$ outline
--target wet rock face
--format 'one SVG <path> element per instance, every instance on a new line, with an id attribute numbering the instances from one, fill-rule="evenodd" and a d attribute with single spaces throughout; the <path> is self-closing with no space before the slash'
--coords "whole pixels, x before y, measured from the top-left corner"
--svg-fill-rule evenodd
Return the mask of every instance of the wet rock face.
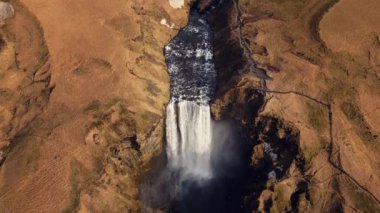
<path id="1" fill-rule="evenodd" d="M 214 101 L 213 110 L 215 118 L 233 118 L 242 122 L 242 135 L 248 135 L 246 140 L 253 143 L 250 158 L 252 171 L 259 175 L 259 179 L 253 179 L 247 201 L 248 209 L 259 209 L 263 211 L 275 210 L 279 212 L 308 209 L 316 212 L 349 211 L 360 211 L 366 209 L 377 209 L 379 205 L 379 187 L 372 187 L 379 185 L 378 166 L 373 159 L 377 159 L 378 150 L 371 142 L 376 141 L 373 128 L 380 125 L 371 113 L 380 89 L 371 86 L 369 82 L 378 78 L 369 74 L 374 70 L 370 57 L 362 55 L 353 56 L 347 52 L 343 56 L 328 49 L 318 35 L 318 23 L 325 12 L 337 15 L 334 9 L 328 10 L 336 1 L 302 2 L 288 1 L 289 5 L 272 1 L 243 1 L 227 1 L 223 10 L 218 10 L 212 22 L 214 32 L 217 67 L 218 71 L 218 98 Z M 273 79 L 267 82 L 268 91 L 265 98 L 266 103 L 255 118 L 250 117 L 253 113 L 246 113 L 250 107 L 235 103 L 238 99 L 248 100 L 245 93 L 235 93 L 239 90 L 259 88 L 249 74 L 236 70 L 247 60 L 242 57 L 238 29 L 242 40 L 251 51 L 249 57 L 254 59 L 258 67 L 265 68 Z M 236 45 L 228 51 L 224 50 L 224 43 Z M 335 25 L 330 23 L 332 27 L 330 33 L 337 37 L 342 35 L 333 30 Z M 361 81 L 353 70 L 357 70 L 366 77 Z M 360 50 L 372 51 L 372 47 L 364 47 Z M 345 77 L 339 70 L 347 70 Z M 296 7 L 290 5 L 301 3 Z M 283 12 L 292 7 L 291 11 Z M 360 64 L 356 67 L 351 63 Z M 237 6 L 235 11 L 232 6 Z"/>
<path id="2" fill-rule="evenodd" d="M 246 200 L 244 204 L 245 208 L 251 210 L 265 210 L 265 208 L 279 208 L 279 212 L 297 210 L 299 203 L 291 201 L 291 196 L 295 201 L 300 194 L 304 195 L 308 190 L 308 184 L 303 180 L 302 175 L 304 171 L 304 163 L 303 156 L 299 148 L 299 131 L 290 124 L 278 118 L 269 116 L 258 117 L 256 125 L 252 129 L 250 135 L 250 142 L 254 144 L 252 148 L 250 167 L 250 180 L 247 184 L 249 193 L 245 196 Z M 280 201 L 277 197 L 282 197 L 287 196 Z M 287 204 L 281 207 L 280 202 Z M 283 184 L 288 182 L 291 184 Z"/>
<path id="3" fill-rule="evenodd" d="M 215 118 L 225 120 L 232 119 L 236 121 L 238 126 L 238 131 L 242 138 L 238 143 L 242 143 L 244 148 L 240 154 L 244 156 L 242 175 L 239 181 L 243 189 L 240 194 L 235 194 L 240 200 L 243 210 L 248 212 L 269 209 L 273 206 L 281 211 L 298 209 L 300 196 L 305 197 L 308 190 L 307 184 L 302 177 L 304 160 L 299 148 L 299 131 L 291 124 L 278 118 L 268 115 L 264 116 L 260 116 L 260 111 L 264 104 L 264 96 L 251 88 L 252 85 L 247 84 L 245 87 L 234 87 L 230 89 L 224 94 L 216 99 L 212 106 L 212 111 Z M 279 196 L 283 196 L 286 191 L 286 197 L 281 200 L 284 205 L 279 205 Z"/>
<path id="4" fill-rule="evenodd" d="M 216 68 L 218 72 L 217 78 L 218 80 L 217 87 L 219 93 L 226 87 L 231 78 L 232 78 L 241 70 L 245 67 L 248 61 L 244 56 L 244 51 L 242 46 L 241 46 L 237 31 L 236 15 L 237 15 L 233 7 L 233 1 L 225 1 L 217 7 L 219 8 L 213 11 L 209 17 L 209 21 L 211 26 L 214 33 L 214 41 L 213 39 L 215 58 Z"/>
<path id="5" fill-rule="evenodd" d="M 252 159 L 251 164 L 255 169 L 266 170 L 268 179 L 277 180 L 283 178 L 293 162 L 295 160 L 296 165 L 301 169 L 303 164 L 301 155 L 298 155 L 299 149 L 299 134 L 298 130 L 281 120 L 277 118 L 268 116 L 260 117 L 255 127 L 255 139 L 260 143 L 253 147 L 254 151 L 252 155 Z"/>
<path id="6" fill-rule="evenodd" d="M 193 8 L 195 8 L 201 13 L 206 13 L 210 11 L 210 9 L 217 7 L 222 1 L 220 0 L 195 0 L 193 3 Z"/>
<path id="7" fill-rule="evenodd" d="M 309 205 L 308 185 L 307 180 L 303 177 L 304 169 L 304 157 L 299 148 L 300 134 L 298 129 L 290 123 L 273 115 L 260 113 L 266 104 L 266 96 L 258 90 L 260 82 L 242 74 L 248 62 L 237 32 L 236 12 L 233 7 L 233 2 L 229 1 L 221 5 L 211 17 L 210 21 L 214 31 L 215 55 L 216 66 L 218 73 L 218 83 L 217 96 L 211 105 L 213 117 L 217 120 L 236 120 L 239 134 L 243 139 L 239 141 L 245 149 L 240 154 L 244 156 L 242 177 L 238 180 L 243 189 L 237 195 L 243 212 L 250 212 L 255 211 L 262 212 L 275 211 L 280 212 L 301 210 Z"/>
<path id="8" fill-rule="evenodd" d="M 215 120 L 222 120 L 230 118 L 236 119 L 240 121 L 244 124 L 253 124 L 260 110 L 264 103 L 264 96 L 258 92 L 251 88 L 247 87 L 238 87 L 234 88 L 232 87 L 223 94 L 219 96 L 213 101 L 212 108 L 212 113 Z"/>
<path id="9" fill-rule="evenodd" d="M 169 207 L 169 211 L 176 212 L 238 212 L 245 211 L 250 212 L 261 209 L 264 201 L 266 209 L 272 207 L 268 204 L 274 201 L 286 191 L 289 198 L 282 201 L 287 203 L 280 209 L 292 209 L 290 196 L 305 193 L 297 187 L 301 180 L 293 178 L 287 181 L 292 184 L 275 185 L 277 181 L 285 180 L 290 178 L 289 172 L 292 168 L 293 173 L 302 173 L 302 156 L 298 150 L 299 132 L 288 123 L 272 116 L 259 116 L 261 110 L 265 104 L 265 96 L 261 93 L 254 89 L 257 85 L 255 81 L 251 82 L 240 78 L 237 66 L 245 66 L 246 59 L 241 55 L 235 53 L 243 51 L 238 37 L 227 37 L 233 34 L 232 27 L 235 23 L 229 23 L 232 25 L 218 26 L 220 30 L 214 31 L 214 37 L 223 36 L 226 40 L 218 40 L 218 45 L 234 40 L 234 49 L 219 49 L 215 58 L 218 67 L 219 86 L 216 98 L 211 105 L 213 116 L 216 120 L 232 120 L 240 137 L 232 139 L 234 148 L 238 147 L 236 152 L 228 150 L 228 146 L 222 147 L 220 152 L 213 150 L 219 157 L 213 158 L 216 171 L 213 179 L 201 186 L 196 182 L 189 181 L 183 184 L 186 193 L 168 200 L 163 199 Z M 180 32 L 166 48 L 166 52 L 169 68 L 169 72 L 172 78 L 172 97 L 179 99 L 185 95 L 192 96 L 194 91 L 189 91 L 190 86 L 196 84 L 206 85 L 208 79 L 200 79 L 208 76 L 207 64 L 212 58 L 203 57 L 199 59 L 190 53 L 203 49 L 198 47 L 198 39 L 205 40 L 202 33 L 198 32 L 199 28 L 187 27 Z M 224 159 L 223 157 L 239 156 L 234 165 L 228 165 L 229 161 Z M 190 17 L 190 23 L 202 24 L 196 15 Z M 229 11 L 231 4 L 216 10 L 221 13 Z M 194 67 L 203 69 L 199 76 L 191 72 Z M 165 206 L 159 202 L 149 205 L 152 207 Z M 232 57 L 234 61 L 230 64 L 226 62 L 227 57 Z M 227 22 L 233 22 L 227 17 L 220 16 Z M 206 50 L 210 49 L 207 37 Z M 199 30 L 208 30 L 206 27 Z M 161 197 L 166 197 L 164 192 Z"/>

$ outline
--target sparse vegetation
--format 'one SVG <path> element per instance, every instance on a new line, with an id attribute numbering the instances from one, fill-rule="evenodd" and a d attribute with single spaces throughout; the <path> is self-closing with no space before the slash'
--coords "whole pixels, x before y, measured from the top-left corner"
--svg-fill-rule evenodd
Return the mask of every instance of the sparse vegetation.
<path id="1" fill-rule="evenodd" d="M 101 67 L 108 68 L 112 68 L 112 67 L 111 63 L 103 59 L 97 58 L 93 58 L 95 59 L 92 59 L 90 63 Z"/>
<path id="2" fill-rule="evenodd" d="M 40 155 L 40 151 L 39 146 L 41 145 L 39 142 L 40 139 L 34 138 L 30 137 L 26 143 L 27 143 L 27 148 L 25 148 L 26 152 L 24 158 L 25 156 L 25 164 L 32 168 L 33 170 L 37 170 L 38 168 L 37 162 L 35 162 L 39 159 Z"/>
<path id="3" fill-rule="evenodd" d="M 337 177 L 333 177 L 331 183 L 331 185 L 332 189 L 338 193 L 340 192 L 340 187 L 339 182 Z"/>
<path id="4" fill-rule="evenodd" d="M 95 70 L 107 70 L 112 68 L 112 65 L 107 61 L 103 59 L 97 58 L 92 58 L 90 61 L 83 63 L 75 69 L 73 71 L 74 74 L 79 75 L 86 74 L 91 72 Z"/>
<path id="5" fill-rule="evenodd" d="M 354 205 L 358 210 L 359 208 L 361 212 L 365 213 L 369 213 L 380 212 L 380 208 L 377 204 L 376 201 L 374 201 L 372 197 L 371 197 L 366 193 L 364 192 L 353 183 L 349 181 L 348 180 L 346 185 L 351 199 Z"/>
<path id="6" fill-rule="evenodd" d="M 313 103 L 307 102 L 306 104 L 307 110 L 308 120 L 311 126 L 319 132 L 325 131 L 328 126 L 328 114 L 325 106 L 323 106 L 320 104 Z"/>
<path id="7" fill-rule="evenodd" d="M 25 133 L 16 138 L 14 142 L 14 147 L 10 149 L 18 149 L 22 150 L 21 154 L 18 160 L 20 163 L 21 168 L 25 168 L 23 169 L 27 171 L 31 171 L 35 172 L 38 168 L 38 160 L 41 156 L 40 147 L 41 146 L 43 141 L 40 137 L 31 136 L 25 134 L 31 134 L 32 130 L 28 130 L 31 132 Z"/>
<path id="8" fill-rule="evenodd" d="M 305 159 L 305 170 L 307 170 L 310 168 L 311 168 L 313 162 L 313 158 L 320 154 L 322 149 L 323 149 L 327 146 L 329 142 L 327 138 L 322 136 L 319 137 L 319 142 L 318 146 L 314 147 L 304 147 L 303 150 L 304 155 Z"/>
<path id="9" fill-rule="evenodd" d="M 360 108 L 353 102 L 343 102 L 340 106 L 343 112 L 353 125 L 359 137 L 365 142 L 373 142 L 375 138 L 371 131 L 371 127 L 367 124 L 363 115 L 360 110 Z"/>
<path id="10" fill-rule="evenodd" d="M 136 119 L 137 128 L 142 131 L 146 131 L 150 128 L 152 127 L 152 123 L 154 123 L 158 121 L 161 117 L 161 116 L 155 113 L 148 111 L 146 111 L 143 113 L 138 117 Z"/>
<path id="11" fill-rule="evenodd" d="M 342 99 L 353 99 L 355 94 L 355 90 L 347 85 L 344 81 L 336 79 L 337 80 L 332 80 L 327 84 L 329 87 L 326 91 L 322 96 L 322 100 L 323 100 L 327 102 L 332 102 L 333 100 Z"/>
<path id="12" fill-rule="evenodd" d="M 304 7 L 306 2 L 306 0 L 264 0 L 252 1 L 246 0 L 242 2 L 242 4 L 251 11 L 255 11 L 255 13 L 262 13 L 267 14 L 265 13 L 271 14 L 276 18 L 284 20 L 290 20 L 296 18 L 300 13 Z M 249 14 L 254 14 L 253 12 L 249 12 Z"/>
<path id="13" fill-rule="evenodd" d="M 161 91 L 153 81 L 149 80 L 145 81 L 147 82 L 147 89 L 153 96 L 157 96 Z"/>
<path id="14" fill-rule="evenodd" d="M 305 170 L 307 170 L 312 167 L 313 158 L 315 157 L 320 153 L 320 149 L 304 149 L 303 151 L 305 159 Z"/>
<path id="15" fill-rule="evenodd" d="M 117 104 L 121 104 L 125 103 L 125 99 L 121 98 L 115 98 L 113 99 L 104 105 L 104 108 L 109 108 Z"/>
<path id="16" fill-rule="evenodd" d="M 95 171 L 97 174 L 101 174 L 103 172 L 104 168 L 104 157 L 103 155 L 99 153 L 100 154 L 95 155 L 93 158 L 93 160 Z"/>
<path id="17" fill-rule="evenodd" d="M 8 101 L 12 99 L 13 95 L 11 90 L 5 89 L 0 89 L 0 102 L 1 104 Z"/>
<path id="18" fill-rule="evenodd" d="M 349 76 L 350 76 L 349 80 L 353 82 L 358 82 L 361 80 L 365 80 L 368 75 L 369 74 L 368 69 L 370 69 L 369 64 L 369 62 L 367 58 L 359 57 L 355 57 L 350 54 L 351 53 L 345 52 L 340 52 L 338 53 L 331 53 L 330 56 L 331 62 L 329 66 L 336 76 L 336 77 L 343 78 Z"/>
<path id="19" fill-rule="evenodd" d="M 274 192 L 276 205 L 272 207 L 271 211 L 272 210 L 274 212 L 285 212 L 288 210 L 289 210 L 290 201 L 290 197 L 287 196 L 287 191 L 289 191 L 290 190 L 286 184 L 280 183 L 281 184 L 276 184 L 274 188 Z"/>
<path id="20" fill-rule="evenodd" d="M 104 133 L 104 136 L 107 141 L 117 143 L 121 141 L 126 138 L 130 138 L 134 136 L 136 130 L 136 126 L 134 118 L 134 114 L 128 110 L 124 104 L 126 100 L 117 98 L 112 100 L 108 103 L 104 104 L 100 107 L 100 103 L 91 103 L 88 108 L 95 108 L 98 110 L 93 110 L 93 117 L 94 121 L 91 126 L 96 128 Z"/>
<path id="21" fill-rule="evenodd" d="M 84 112 L 93 112 L 91 113 L 95 112 L 100 109 L 101 105 L 101 102 L 98 100 L 94 100 L 92 101 L 84 108 Z"/>
<path id="22" fill-rule="evenodd" d="M 73 159 L 70 164 L 71 168 L 70 180 L 71 186 L 71 200 L 69 206 L 62 212 L 67 213 L 69 213 L 78 212 L 80 203 L 80 195 L 81 191 L 80 182 L 80 173 L 83 166 L 78 160 L 74 159 Z"/>

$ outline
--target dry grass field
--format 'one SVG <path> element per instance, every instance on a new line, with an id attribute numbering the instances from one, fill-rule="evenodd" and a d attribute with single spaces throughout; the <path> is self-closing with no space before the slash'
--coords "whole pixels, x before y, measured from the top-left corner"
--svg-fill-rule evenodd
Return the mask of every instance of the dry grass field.
<path id="1" fill-rule="evenodd" d="M 185 1 L 184 7 L 174 9 L 167 0 L 6 0 L 15 8 L 15 16 L 0 27 L 0 213 L 17 212 L 112 212 L 140 211 L 143 204 L 138 198 L 137 180 L 152 158 L 162 152 L 164 132 L 164 108 L 169 98 L 169 83 L 163 51 L 165 45 L 187 21 L 189 1 Z M 268 90 L 284 93 L 268 93 L 268 100 L 260 116 L 273 115 L 290 123 L 300 131 L 300 148 L 305 158 L 306 174 L 295 174 L 296 178 L 309 178 L 309 198 L 315 212 L 327 212 L 341 202 L 344 212 L 379 212 L 380 188 L 380 24 L 380 0 L 241 0 L 236 3 L 241 11 L 240 24 L 242 40 L 248 43 L 251 55 L 258 67 L 265 69 L 273 79 L 267 82 Z M 290 188 L 289 179 L 278 182 L 269 196 L 283 190 L 289 197 L 296 187 Z M 236 77 L 251 88 L 258 80 L 252 74 Z M 338 163 L 340 170 L 332 166 L 331 162 Z M 168 26 L 160 24 L 164 18 Z M 170 1 L 176 5 L 183 1 Z"/>
<path id="2" fill-rule="evenodd" d="M 18 119 L 18 113 L 4 117 L 10 121 L 3 126 L 20 125 L 19 129 L 11 138 L 11 145 L 7 147 L 8 141 L 0 141 L 3 149 L 9 153 L 0 169 L 0 212 L 73 212 L 80 208 L 82 212 L 120 211 L 122 209 L 135 209 L 142 205 L 137 202 L 137 190 L 133 173 L 139 173 L 136 169 L 127 174 L 119 174 L 115 173 L 105 147 L 94 145 L 93 141 L 86 143 L 85 137 L 93 130 L 114 129 L 114 137 L 123 137 L 125 129 L 121 124 L 123 117 L 133 115 L 136 121 L 135 136 L 139 142 L 150 140 L 149 146 L 141 145 L 142 160 L 145 164 L 160 149 L 161 138 L 149 138 L 152 130 L 160 120 L 168 97 L 168 78 L 162 52 L 163 47 L 177 31 L 160 24 L 160 20 L 164 18 L 179 27 L 186 23 L 187 15 L 187 8 L 173 9 L 167 0 L 153 1 L 136 0 L 131 1 L 51 0 L 9 0 L 15 10 L 15 17 L 9 20 L 0 30 L 0 34 L 5 35 L 14 41 L 16 49 L 16 60 L 21 68 L 33 70 L 39 66 L 35 61 L 42 57 L 46 57 L 51 89 L 47 102 L 39 102 L 38 111 L 28 117 Z M 23 76 L 14 74 L 14 78 L 4 75 L 0 79 L 0 86 L 3 90 L 6 83 L 16 90 L 22 83 Z M 9 108 L 20 108 L 18 102 L 9 102 Z M 39 96 L 36 89 L 26 95 L 28 97 Z M 2 50 L 0 55 L 4 60 L 7 52 Z M 1 93 L 1 100 L 7 98 L 6 93 Z M 122 184 L 126 184 L 122 190 L 117 188 Z M 129 151 L 120 155 L 131 155 Z M 96 122 L 107 123 L 99 126 Z M 104 179 L 112 179 L 112 184 Z M 118 112 L 128 111 L 127 115 Z M 1 116 L 7 116 L 5 112 Z"/>

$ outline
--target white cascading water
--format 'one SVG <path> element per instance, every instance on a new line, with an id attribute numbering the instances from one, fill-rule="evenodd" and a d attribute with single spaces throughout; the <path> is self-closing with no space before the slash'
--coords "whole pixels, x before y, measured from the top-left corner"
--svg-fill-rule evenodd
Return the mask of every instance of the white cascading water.
<path id="1" fill-rule="evenodd" d="M 212 177 L 210 165 L 211 155 L 212 137 L 210 109 L 209 105 L 202 105 L 189 101 L 182 101 L 177 104 L 173 102 L 170 103 L 167 108 L 166 132 L 167 136 L 167 153 L 169 157 L 171 166 L 175 169 L 180 169 L 182 172 L 182 177 L 189 178 L 193 178 L 206 179 Z"/>
<path id="2" fill-rule="evenodd" d="M 213 51 L 211 41 L 211 31 L 204 17 L 194 12 L 191 16 L 188 26 L 181 30 L 178 34 L 165 48 L 165 54 L 171 81 L 171 101 L 167 107 L 166 124 L 166 132 L 168 165 L 171 170 L 179 172 L 181 180 L 202 180 L 212 178 L 211 160 L 212 140 L 212 124 L 209 103 L 213 95 L 216 73 L 213 61 Z"/>

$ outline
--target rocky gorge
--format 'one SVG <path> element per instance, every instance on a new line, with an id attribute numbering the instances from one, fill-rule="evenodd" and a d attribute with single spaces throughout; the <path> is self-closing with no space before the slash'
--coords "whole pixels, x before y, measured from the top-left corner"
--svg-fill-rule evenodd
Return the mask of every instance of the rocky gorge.
<path id="1" fill-rule="evenodd" d="M 153 204 L 144 199 L 142 187 L 153 187 L 156 176 L 166 168 L 167 158 L 165 151 L 165 109 L 170 99 L 169 80 L 163 49 L 187 22 L 191 7 L 205 14 L 213 35 L 213 59 L 216 71 L 215 94 L 210 103 L 211 116 L 215 122 L 226 123 L 235 136 L 231 143 L 219 145 L 218 152 L 226 155 L 221 165 L 230 161 L 229 148 L 235 147 L 233 155 L 239 157 L 238 164 L 217 169 L 221 178 L 206 187 L 206 200 L 196 201 L 197 189 L 187 202 L 209 205 L 198 211 L 257 212 L 379 212 L 380 186 L 380 172 L 378 163 L 379 121 L 378 111 L 380 90 L 378 58 L 379 31 L 371 32 L 363 43 L 364 53 L 334 51 L 320 34 L 329 35 L 328 27 L 320 23 L 346 1 L 324 0 L 270 1 L 266 0 L 196 1 L 115 1 L 111 4 L 83 1 L 76 4 L 59 0 L 49 2 L 42 0 L 10 0 L 16 14 L 2 25 L 0 105 L 1 109 L 0 156 L 0 212 L 23 212 L 27 209 L 36 212 L 138 212 L 173 211 L 185 212 L 171 196 Z M 85 9 L 78 13 L 78 5 Z M 62 24 L 57 32 L 57 23 Z M 166 196 L 162 193 L 152 196 Z"/>
<path id="2" fill-rule="evenodd" d="M 298 14 L 275 14 L 276 9 L 282 9 L 280 4 L 276 7 L 266 7 L 266 1 L 252 3 L 248 1 L 225 2 L 225 8 L 215 15 L 214 28 L 216 36 L 215 45 L 217 67 L 222 84 L 219 84 L 219 93 L 213 105 L 212 110 L 216 119 L 231 118 L 241 121 L 242 134 L 246 136 L 251 144 L 251 167 L 252 175 L 249 179 L 243 207 L 246 211 L 296 212 L 301 211 L 326 212 L 355 211 L 374 212 L 378 211 L 378 192 L 372 191 L 357 180 L 354 173 L 347 172 L 343 165 L 338 136 L 342 137 L 342 123 L 337 123 L 339 110 L 334 108 L 335 103 L 348 98 L 340 94 L 331 95 L 329 90 L 325 94 L 315 91 L 314 86 L 322 83 L 315 79 L 313 84 L 301 83 L 312 75 L 299 80 L 290 72 L 303 69 L 320 68 L 325 82 L 334 77 L 334 68 L 326 68 L 326 63 L 340 64 L 353 72 L 359 67 L 350 67 L 344 59 L 333 57 L 319 36 L 316 25 L 326 11 L 337 2 L 331 1 L 321 2 L 314 6 L 315 13 L 303 14 L 301 9 Z M 377 140 L 376 131 L 367 125 L 372 136 L 362 141 Z M 360 108 L 350 111 L 360 117 L 352 119 L 366 120 L 359 114 Z M 266 175 L 273 168 L 277 175 L 271 180 Z M 262 69 L 267 71 L 272 78 L 266 84 L 262 82 L 269 79 Z M 358 196 L 350 193 L 353 187 L 360 191 Z M 376 81 L 377 75 L 374 69 L 371 78 Z M 345 103 L 341 103 L 341 109 L 347 117 L 344 107 Z M 306 8 L 314 2 L 303 3 Z M 310 37 L 299 40 L 301 35 Z M 362 199 L 367 200 L 367 205 L 363 205 Z M 374 180 L 375 175 L 371 175 L 369 179 Z M 256 66 L 252 66 L 252 58 Z M 326 58 L 333 61 L 325 62 Z M 300 28 L 306 24 L 306 29 Z M 229 32 L 225 34 L 226 26 Z M 249 12 L 252 7 L 254 12 Z"/>

